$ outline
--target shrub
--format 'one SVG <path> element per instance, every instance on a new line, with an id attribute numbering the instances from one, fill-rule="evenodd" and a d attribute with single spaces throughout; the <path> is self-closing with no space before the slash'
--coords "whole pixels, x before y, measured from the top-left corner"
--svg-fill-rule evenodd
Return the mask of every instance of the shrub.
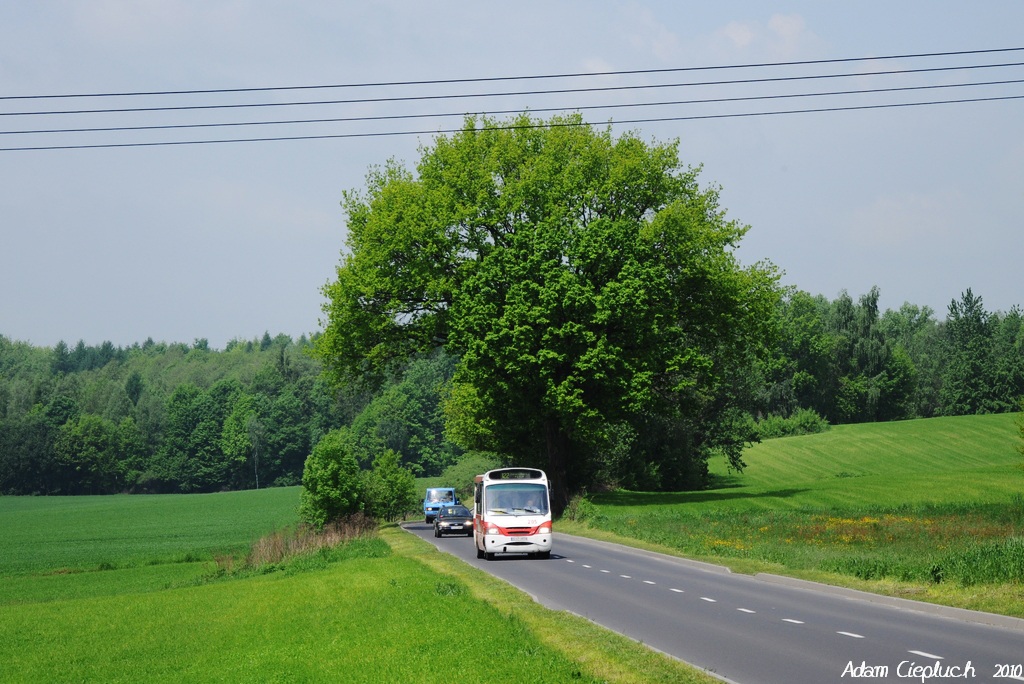
<path id="1" fill-rule="evenodd" d="M 400 465 L 399 456 L 395 451 L 388 449 L 375 458 L 372 470 L 364 474 L 364 493 L 368 511 L 372 516 L 389 521 L 394 521 L 416 507 L 417 501 L 414 475 L 408 470 Z"/>
<path id="2" fill-rule="evenodd" d="M 775 415 L 770 415 L 756 423 L 757 434 L 762 440 L 788 436 L 793 436 L 820 433 L 826 431 L 829 427 L 829 423 L 812 409 L 802 409 L 787 417 Z"/>
<path id="3" fill-rule="evenodd" d="M 356 513 L 363 509 L 363 492 L 359 466 L 349 447 L 347 431 L 342 428 L 328 433 L 321 438 L 306 461 L 303 473 L 299 512 L 300 520 L 320 530 L 328 523 Z"/>
<path id="4" fill-rule="evenodd" d="M 571 521 L 582 522 L 595 518 L 598 514 L 598 510 L 594 503 L 590 501 L 586 495 L 576 495 L 571 498 L 563 513 L 563 517 Z"/>

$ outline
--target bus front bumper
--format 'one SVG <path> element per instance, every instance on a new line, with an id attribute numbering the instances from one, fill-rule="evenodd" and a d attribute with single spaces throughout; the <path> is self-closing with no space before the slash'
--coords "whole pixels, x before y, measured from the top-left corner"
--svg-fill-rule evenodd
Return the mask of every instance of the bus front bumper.
<path id="1" fill-rule="evenodd" d="M 510 537 L 502 535 L 484 535 L 484 545 L 486 553 L 506 553 L 525 554 L 550 552 L 552 545 L 552 539 L 551 534 L 545 535 L 535 535 L 527 537 Z"/>

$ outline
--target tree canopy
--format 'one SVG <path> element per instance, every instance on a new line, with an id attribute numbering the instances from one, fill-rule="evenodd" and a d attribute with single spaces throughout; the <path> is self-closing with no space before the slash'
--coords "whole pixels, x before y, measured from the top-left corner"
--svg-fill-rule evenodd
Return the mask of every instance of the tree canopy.
<path id="1" fill-rule="evenodd" d="M 631 132 L 616 136 L 583 124 L 579 115 L 539 122 L 524 114 L 509 122 L 468 118 L 462 130 L 423 149 L 415 175 L 393 161 L 370 171 L 364 191 L 345 193 L 343 204 L 348 214 L 347 250 L 334 281 L 325 287 L 325 329 L 315 342 L 316 353 L 337 381 L 370 380 L 387 372 L 391 364 L 442 346 L 459 360 L 445 416 L 464 427 L 456 432 L 463 448 L 490 449 L 524 464 L 545 466 L 553 480 L 556 508 L 564 504 L 569 490 L 586 487 L 600 471 L 643 464 L 672 471 L 700 470 L 710 454 L 722 450 L 738 468 L 744 435 L 721 429 L 741 399 L 731 389 L 736 369 L 748 366 L 771 339 L 780 294 L 776 269 L 767 263 L 743 268 L 732 252 L 748 228 L 725 217 L 715 188 L 700 188 L 697 169 L 682 167 L 676 143 L 644 142 Z"/>

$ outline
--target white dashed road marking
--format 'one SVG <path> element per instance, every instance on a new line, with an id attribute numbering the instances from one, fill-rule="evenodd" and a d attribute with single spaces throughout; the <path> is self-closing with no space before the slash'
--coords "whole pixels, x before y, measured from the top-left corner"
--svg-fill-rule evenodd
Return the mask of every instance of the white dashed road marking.
<path id="1" fill-rule="evenodd" d="M 908 650 L 909 653 L 925 658 L 935 660 L 942 660 L 944 657 L 918 650 Z M 856 639 L 865 639 L 865 636 L 857 633 L 846 631 L 835 631 L 838 635 Z M 802 625 L 807 624 L 803 621 L 790 618 L 782 618 L 782 621 L 797 625 Z M 745 608 L 736 608 L 737 611 L 747 614 L 757 614 L 756 610 Z M 701 595 L 700 600 L 710 603 L 718 603 L 717 599 Z M 670 586 L 669 591 L 680 594 L 685 593 L 683 589 Z M 647 580 L 642 580 L 644 584 L 655 586 L 658 584 L 655 581 Z M 632 575 L 622 574 L 618 574 L 619 577 L 625 579 L 633 579 Z M 582 568 L 593 569 L 593 566 L 588 564 L 580 564 Z M 611 574 L 612 571 L 605 569 L 599 569 L 600 573 Z M 1019 679 L 1024 682 L 1024 679 L 1015 677 L 1009 677 L 1012 679 Z M 571 559 L 565 559 L 570 563 L 576 563 Z"/>

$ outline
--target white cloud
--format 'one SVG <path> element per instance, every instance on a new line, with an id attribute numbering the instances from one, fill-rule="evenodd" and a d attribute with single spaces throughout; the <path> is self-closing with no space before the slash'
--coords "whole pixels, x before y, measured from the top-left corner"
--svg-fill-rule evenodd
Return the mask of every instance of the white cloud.
<path id="1" fill-rule="evenodd" d="M 712 33 L 711 44 L 715 50 L 736 57 L 778 60 L 789 60 L 800 56 L 814 54 L 820 50 L 820 39 L 809 29 L 803 16 L 798 14 L 787 15 L 775 14 L 770 17 L 767 22 L 732 20 Z"/>
<path id="2" fill-rule="evenodd" d="M 799 15 L 782 15 L 776 14 L 769 19 L 768 26 L 774 50 L 778 55 L 790 57 L 800 54 L 806 42 L 813 40 L 813 35 L 806 30 L 806 21 Z"/>
<path id="3" fill-rule="evenodd" d="M 755 40 L 757 32 L 756 27 L 750 24 L 737 22 L 733 21 L 728 24 L 717 32 L 736 50 L 746 50 Z"/>
<path id="4" fill-rule="evenodd" d="M 672 61 L 678 58 L 680 53 L 680 45 L 678 36 L 665 23 L 661 21 L 648 9 L 640 9 L 632 16 L 636 23 L 628 38 L 635 48 L 643 52 L 648 53 L 665 62 Z"/>

